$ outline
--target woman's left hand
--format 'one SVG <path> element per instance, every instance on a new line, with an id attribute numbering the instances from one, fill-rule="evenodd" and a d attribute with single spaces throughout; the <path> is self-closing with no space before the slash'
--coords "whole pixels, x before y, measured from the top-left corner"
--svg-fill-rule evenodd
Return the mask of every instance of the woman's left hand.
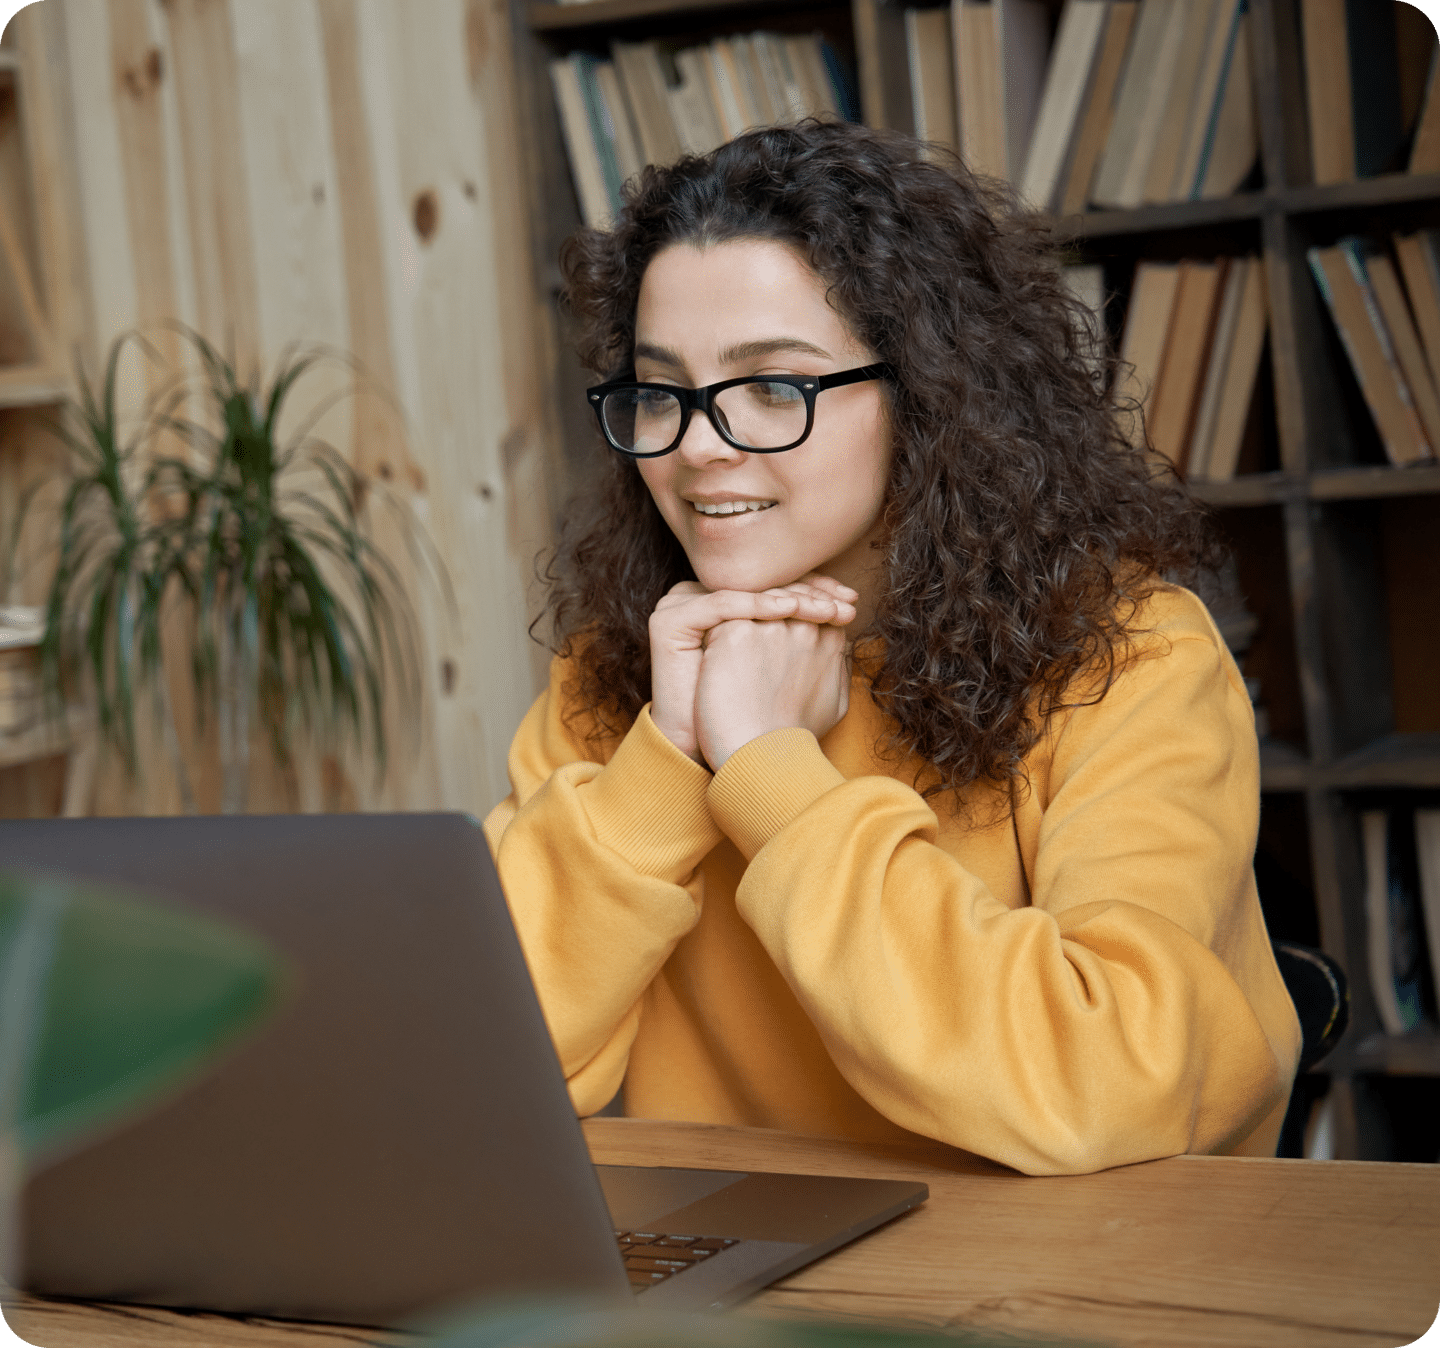
<path id="1" fill-rule="evenodd" d="M 696 692 L 695 726 L 700 750 L 713 771 L 718 771 L 733 752 L 757 737 L 780 728 L 804 728 L 821 737 L 837 724 L 847 711 L 850 679 L 845 633 L 840 627 L 790 619 L 777 621 L 731 620 L 708 631 Z"/>

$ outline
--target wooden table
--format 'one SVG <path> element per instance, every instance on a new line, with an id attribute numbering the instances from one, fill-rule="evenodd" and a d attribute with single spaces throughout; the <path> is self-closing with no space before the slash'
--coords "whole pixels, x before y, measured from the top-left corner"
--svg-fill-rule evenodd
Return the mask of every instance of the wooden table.
<path id="1" fill-rule="evenodd" d="M 928 1204 L 776 1285 L 746 1305 L 743 1314 L 967 1328 L 1150 1348 L 1395 1348 L 1422 1335 L 1440 1308 L 1440 1166 L 1183 1157 L 1079 1177 L 1030 1179 L 940 1145 L 872 1146 L 711 1125 L 596 1118 L 585 1125 L 593 1156 L 599 1162 L 757 1169 L 919 1179 L 931 1186 Z M 6 1311 L 16 1332 L 45 1348 L 334 1348 L 366 1338 L 355 1330 L 27 1300 Z"/>

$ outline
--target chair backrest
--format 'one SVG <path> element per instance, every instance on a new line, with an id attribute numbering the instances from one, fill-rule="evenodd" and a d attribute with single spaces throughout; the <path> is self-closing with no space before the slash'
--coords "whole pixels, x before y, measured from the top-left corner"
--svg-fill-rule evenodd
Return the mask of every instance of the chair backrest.
<path id="1" fill-rule="evenodd" d="M 1349 1024 L 1349 990 L 1344 970 L 1336 960 L 1321 950 L 1284 940 L 1274 940 L 1272 944 L 1278 966 L 1297 1011 L 1302 1030 L 1302 1048 L 1298 1071 L 1302 1073 L 1323 1059 L 1336 1046 Z"/>

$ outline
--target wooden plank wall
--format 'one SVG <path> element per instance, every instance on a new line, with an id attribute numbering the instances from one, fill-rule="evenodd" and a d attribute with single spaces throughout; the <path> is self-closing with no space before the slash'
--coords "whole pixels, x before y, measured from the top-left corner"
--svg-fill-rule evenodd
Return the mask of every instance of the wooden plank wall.
<path id="1" fill-rule="evenodd" d="M 509 739 L 544 678 L 546 655 L 525 636 L 533 601 L 533 557 L 548 541 L 558 449 L 538 392 L 537 343 L 515 122 L 509 16 L 500 0 L 49 0 L 16 18 L 28 68 L 44 74 L 44 144 L 73 163 L 79 243 L 73 268 L 83 298 L 83 349 L 92 371 L 116 333 L 175 317 L 268 369 L 291 342 L 321 342 L 354 354 L 400 409 L 363 390 L 327 415 L 321 429 L 362 470 L 410 503 L 446 564 L 454 592 L 453 611 L 435 586 L 417 586 L 426 691 L 423 734 L 380 790 L 367 772 L 309 756 L 289 788 L 278 777 L 252 790 L 251 808 L 460 808 L 482 814 L 508 790 L 503 766 Z M 131 788 L 113 768 L 101 777 L 97 810 L 174 811 L 180 800 L 152 746 L 142 784 Z M 156 377 L 137 358 L 127 370 L 124 395 L 136 408 Z M 347 387 L 353 377 L 338 364 L 310 387 L 311 399 Z M 212 769 L 197 785 L 203 806 L 215 807 L 219 788 Z M 161 339 L 167 357 L 184 359 L 177 338 Z"/>

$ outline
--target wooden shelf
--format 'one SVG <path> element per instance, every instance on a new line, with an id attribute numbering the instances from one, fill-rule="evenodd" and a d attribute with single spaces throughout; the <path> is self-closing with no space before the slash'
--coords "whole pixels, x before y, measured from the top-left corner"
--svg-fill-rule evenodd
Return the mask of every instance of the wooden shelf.
<path id="1" fill-rule="evenodd" d="M 1364 788 L 1440 788 L 1440 734 L 1397 734 L 1384 736 L 1328 765 L 1323 772 L 1324 784 L 1335 789 Z"/>
<path id="2" fill-rule="evenodd" d="M 1276 503 L 1294 499 L 1303 499 L 1308 485 L 1303 477 L 1282 473 L 1244 474 L 1219 482 L 1202 481 L 1187 483 L 1187 488 L 1194 497 L 1215 507 L 1254 506 Z"/>
<path id="3" fill-rule="evenodd" d="M 1268 199 L 1278 209 L 1289 215 L 1307 215 L 1364 208 L 1440 200 L 1440 174 L 1414 175 L 1396 173 L 1336 184 L 1291 187 L 1269 194 Z"/>
<path id="4" fill-rule="evenodd" d="M 89 733 L 94 717 L 88 710 L 78 707 L 70 707 L 64 719 L 43 720 L 16 733 L 0 733 L 0 768 L 7 768 L 70 752 L 84 735 Z"/>
<path id="5" fill-rule="evenodd" d="M 775 9 L 774 0 L 589 0 L 585 3 L 565 4 L 532 0 L 524 10 L 529 27 L 537 31 L 555 31 L 624 24 L 640 20 L 711 12 L 717 15 L 742 11 L 763 12 Z M 786 9 L 835 8 L 838 0 L 786 0 Z"/>
<path id="6" fill-rule="evenodd" d="M 1440 1031 L 1435 1026 L 1426 1024 L 1403 1036 L 1394 1036 L 1383 1033 L 1371 1034 L 1353 1046 L 1343 1045 L 1316 1067 L 1320 1072 L 1342 1070 L 1350 1073 L 1374 1073 L 1390 1075 L 1440 1075 Z"/>
<path id="7" fill-rule="evenodd" d="M 1309 496 L 1315 500 L 1359 499 L 1440 493 L 1440 464 L 1428 463 L 1399 468 L 1387 466 L 1368 466 L 1316 472 L 1309 478 Z"/>
<path id="8" fill-rule="evenodd" d="M 37 371 L 22 368 L 13 370 L 0 369 L 0 408 L 42 406 L 63 401 L 69 394 L 69 388 L 65 381 L 49 370 Z"/>
<path id="9" fill-rule="evenodd" d="M 1266 197 L 1258 192 L 1211 200 L 1174 202 L 1144 206 L 1131 210 L 1103 210 L 1063 217 L 1055 221 L 1055 231 L 1060 237 L 1092 240 L 1148 233 L 1210 227 L 1241 221 L 1259 221 Z"/>
<path id="10" fill-rule="evenodd" d="M 1312 784 L 1314 772 L 1310 759 L 1303 753 L 1286 742 L 1266 738 L 1260 744 L 1261 790 L 1269 792 L 1285 792 L 1302 791 Z"/>
<path id="11" fill-rule="evenodd" d="M 1188 491 L 1198 499 L 1216 507 L 1258 506 L 1307 499 L 1317 501 L 1356 500 L 1440 493 L 1440 464 L 1428 463 L 1401 468 L 1371 465 L 1324 470 L 1310 474 L 1291 474 L 1280 472 L 1241 475 L 1221 482 L 1186 482 Z"/>

